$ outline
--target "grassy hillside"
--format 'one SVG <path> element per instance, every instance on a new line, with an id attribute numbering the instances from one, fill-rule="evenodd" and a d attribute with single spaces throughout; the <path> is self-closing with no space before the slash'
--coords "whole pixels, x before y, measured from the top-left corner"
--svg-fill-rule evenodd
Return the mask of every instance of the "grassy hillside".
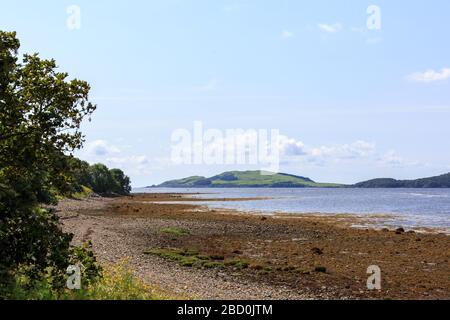
<path id="1" fill-rule="evenodd" d="M 322 187 L 340 187 L 343 185 L 327 183 L 317 183 L 310 179 L 305 177 L 298 176 L 280 173 L 274 174 L 264 174 L 260 171 L 230 171 L 209 178 L 196 176 L 183 179 L 168 181 L 156 187 L 173 187 L 178 188 L 195 187 L 214 188 L 237 187 L 286 188 Z"/>
<path id="2" fill-rule="evenodd" d="M 359 183 L 355 185 L 355 187 L 362 188 L 450 188 L 450 173 L 442 175 L 428 178 L 417 179 L 415 180 L 398 180 L 386 178 L 382 179 L 375 179 Z"/>

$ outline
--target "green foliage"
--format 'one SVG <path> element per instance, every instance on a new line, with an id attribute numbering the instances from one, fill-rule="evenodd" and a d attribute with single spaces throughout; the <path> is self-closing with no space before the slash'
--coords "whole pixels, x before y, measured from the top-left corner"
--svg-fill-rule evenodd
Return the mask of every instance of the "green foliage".
<path id="1" fill-rule="evenodd" d="M 82 276 L 82 282 L 83 286 L 81 290 L 55 289 L 53 283 L 53 277 L 51 273 L 47 272 L 42 274 L 40 279 L 32 281 L 26 274 L 22 272 L 15 275 L 14 284 L 10 289 L 7 297 L 2 297 L 12 300 L 165 300 L 174 298 L 165 294 L 158 288 L 149 286 L 133 275 L 126 262 L 115 265 L 106 267 L 102 272 L 102 276 L 91 282 L 86 283 L 84 273 Z"/>
<path id="2" fill-rule="evenodd" d="M 75 79 L 68 81 L 68 74 L 55 71 L 57 68 L 55 60 L 42 60 L 37 54 L 25 55 L 19 64 L 18 56 L 19 42 L 13 33 L 0 32 L 0 178 L 0 183 L 5 188 L 12 188 L 17 195 L 12 198 L 6 199 L 4 194 L 0 201 L 6 201 L 51 203 L 55 201 L 53 190 L 60 188 L 65 184 L 66 177 L 64 176 L 65 154 L 81 147 L 84 138 L 79 130 L 84 118 L 90 116 L 96 107 L 88 101 L 89 86 L 86 82 Z"/>
<path id="3" fill-rule="evenodd" d="M 13 270 L 11 270 L 9 276 L 2 281 L 0 285 L 0 299 L 37 299 L 41 300 L 54 299 L 64 294 L 66 290 L 66 283 L 67 279 L 66 268 L 70 265 L 79 265 L 81 268 L 82 290 L 86 290 L 94 285 L 102 279 L 102 269 L 97 262 L 94 254 L 92 250 L 92 244 L 89 242 L 82 246 L 70 248 L 68 245 L 63 246 L 64 252 L 60 252 L 57 258 L 61 262 L 60 264 L 50 263 L 45 268 L 43 262 L 39 263 L 33 259 L 34 262 L 27 261 L 19 265 Z M 42 245 L 47 251 L 49 246 Z M 49 254 L 57 254 L 51 252 Z M 54 258 L 51 262 L 55 262 Z"/>
<path id="4" fill-rule="evenodd" d="M 109 170 L 105 165 L 101 164 L 95 164 L 89 168 L 90 185 L 95 192 L 103 194 L 107 193 L 115 187 L 115 182 Z"/>
<path id="5" fill-rule="evenodd" d="M 0 227 L 0 246 L 2 249 L 2 256 L 0 268 L 1 272 L 2 282 L 7 282 L 12 273 L 20 266 L 28 266 L 27 271 L 29 277 L 33 280 L 37 279 L 45 269 L 50 268 L 57 270 L 65 269 L 69 263 L 70 249 L 70 243 L 72 239 L 72 235 L 63 233 L 59 226 L 59 220 L 54 211 L 49 209 L 34 208 L 29 210 L 16 211 L 14 215 L 2 219 Z"/>
<path id="6" fill-rule="evenodd" d="M 415 180 L 398 180 L 386 178 L 376 179 L 371 180 L 359 183 L 353 186 L 360 188 L 450 188 L 450 173 L 442 175 L 428 178 L 417 179 Z"/>
<path id="7" fill-rule="evenodd" d="M 217 188 L 228 188 L 232 187 L 236 188 L 243 187 L 272 188 L 294 188 L 317 187 L 342 187 L 342 185 L 326 183 L 317 183 L 308 178 L 304 177 L 280 173 L 272 173 L 257 171 L 232 171 L 230 172 L 226 172 L 219 175 L 208 178 L 195 176 L 177 180 L 168 181 L 158 186 L 159 187 L 182 187 Z"/>
<path id="8" fill-rule="evenodd" d="M 236 269 L 246 269 L 251 265 L 246 259 L 234 259 L 226 260 L 224 256 L 216 254 L 206 256 L 199 254 L 198 250 L 194 249 L 158 248 L 145 251 L 144 254 L 154 255 L 176 262 L 181 266 L 208 269 L 222 269 L 228 267 Z M 272 272 L 272 268 L 266 267 L 263 271 Z"/>
<path id="9" fill-rule="evenodd" d="M 70 166 L 67 154 L 81 147 L 83 139 L 80 129 L 83 119 L 90 116 L 96 107 L 88 101 L 89 85 L 85 82 L 77 79 L 69 80 L 67 73 L 57 72 L 56 62 L 52 60 L 42 60 L 37 54 L 25 55 L 19 60 L 18 53 L 20 43 L 15 33 L 0 32 L 0 253 L 0 284 L 3 289 L 9 287 L 17 272 L 33 283 L 45 273 L 51 274 L 53 287 L 62 286 L 63 274 L 71 259 L 70 244 L 72 236 L 61 231 L 55 211 L 41 208 L 41 204 L 55 204 L 57 193 L 70 191 L 71 179 L 65 171 Z"/>
<path id="10" fill-rule="evenodd" d="M 67 299 L 82 300 L 162 300 L 171 299 L 166 295 L 162 294 L 158 288 L 151 287 L 135 276 L 125 261 L 122 263 L 106 268 L 101 279 L 90 286 L 86 289 L 78 291 L 74 291 L 67 293 L 63 298 Z"/>
<path id="11" fill-rule="evenodd" d="M 80 200 L 88 198 L 93 192 L 93 190 L 88 187 L 84 186 L 82 186 L 82 190 L 80 192 L 76 192 L 70 195 L 74 199 Z"/>
<path id="12" fill-rule="evenodd" d="M 130 179 L 124 174 L 122 170 L 118 169 L 113 169 L 109 170 L 105 165 L 101 164 L 94 164 L 88 168 L 88 178 L 87 185 L 92 188 L 94 192 L 102 194 L 111 194 L 113 193 L 122 195 L 126 195 L 130 193 L 131 189 L 130 183 Z"/>
<path id="13" fill-rule="evenodd" d="M 25 207 L 29 208 L 39 203 L 55 203 L 55 190 L 62 189 L 66 183 L 63 169 L 66 165 L 65 154 L 81 147 L 84 138 L 79 130 L 83 119 L 90 116 L 96 107 L 88 101 L 89 86 L 86 82 L 75 79 L 68 80 L 68 74 L 57 72 L 56 61 L 40 59 L 37 54 L 27 55 L 19 62 L 18 51 L 20 44 L 14 33 L 0 32 L 0 184 L 1 188 L 0 199 L 3 209 L 9 211 L 3 217 L 13 214 L 17 209 Z"/>
<path id="14" fill-rule="evenodd" d="M 64 182 L 55 187 L 59 195 L 77 198 L 82 197 L 90 191 L 100 194 L 107 195 L 111 194 L 126 195 L 130 194 L 131 188 L 129 177 L 125 175 L 123 171 L 119 169 L 110 169 L 102 164 L 95 164 L 91 166 L 85 161 L 83 161 L 72 156 L 67 156 L 64 160 L 65 167 L 60 169 L 63 170 L 65 178 Z"/>
<path id="15" fill-rule="evenodd" d="M 114 192 L 120 194 L 129 194 L 131 191 L 130 181 L 129 177 L 125 175 L 123 171 L 119 169 L 111 169 L 110 172 L 111 175 L 115 184 L 113 191 Z"/>
<path id="16" fill-rule="evenodd" d="M 65 233 L 60 228 L 59 219 L 54 210 L 44 208 L 42 204 L 56 204 L 57 196 L 86 194 L 91 186 L 97 192 L 126 194 L 130 192 L 130 181 L 119 168 L 111 170 L 101 165 L 91 165 L 72 156 L 73 151 L 80 148 L 84 140 L 79 128 L 84 118 L 89 118 L 96 108 L 88 99 L 90 88 L 87 82 L 76 79 L 68 80 L 68 74 L 59 72 L 55 61 L 41 59 L 37 54 L 25 55 L 19 60 L 18 52 L 20 45 L 15 32 L 0 32 L 0 253 L 0 298 L 26 298 L 49 299 L 58 295 L 65 286 L 66 269 L 69 265 L 78 264 L 83 265 L 85 285 L 90 288 L 100 279 L 101 268 L 97 264 L 90 244 L 80 247 L 72 248 L 70 244 L 73 236 Z"/>
<path id="17" fill-rule="evenodd" d="M 69 182 L 70 187 L 69 189 L 71 193 L 81 192 L 85 191 L 83 187 L 84 186 L 86 187 L 90 185 L 90 179 L 89 170 L 90 166 L 88 162 L 79 159 L 71 156 L 66 158 L 67 167 L 65 171 L 67 175 Z"/>
<path id="18" fill-rule="evenodd" d="M 225 265 L 228 266 L 232 266 L 239 269 L 244 269 L 248 268 L 250 264 L 247 260 L 241 259 L 236 259 L 229 261 L 225 262 Z"/>
<path id="19" fill-rule="evenodd" d="M 168 228 L 164 228 L 160 229 L 160 232 L 163 233 L 179 236 L 182 236 L 189 235 L 189 231 L 181 228 L 175 227 L 166 227 Z"/>
<path id="20" fill-rule="evenodd" d="M 97 262 L 96 258 L 92 249 L 92 243 L 89 241 L 82 246 L 71 248 L 70 257 L 69 256 L 70 265 L 82 265 L 82 272 L 83 286 L 87 287 L 94 284 L 101 278 L 102 270 L 101 266 Z"/>

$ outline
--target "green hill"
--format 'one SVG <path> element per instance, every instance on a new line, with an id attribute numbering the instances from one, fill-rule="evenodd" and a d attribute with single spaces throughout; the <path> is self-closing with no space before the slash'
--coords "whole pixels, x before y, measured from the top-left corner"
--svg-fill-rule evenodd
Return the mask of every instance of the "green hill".
<path id="1" fill-rule="evenodd" d="M 317 183 L 308 178 L 299 176 L 281 173 L 271 174 L 264 174 L 260 171 L 230 171 L 209 178 L 197 176 L 176 180 L 168 181 L 161 184 L 155 187 L 184 188 L 194 187 L 199 188 L 238 188 L 242 187 L 263 188 L 294 188 L 317 187 L 341 187 L 344 185 L 328 183 Z"/>
<path id="2" fill-rule="evenodd" d="M 450 173 L 442 175 L 428 178 L 417 179 L 415 180 L 398 180 L 386 178 L 379 179 L 375 179 L 355 184 L 355 187 L 362 188 L 450 188 Z"/>

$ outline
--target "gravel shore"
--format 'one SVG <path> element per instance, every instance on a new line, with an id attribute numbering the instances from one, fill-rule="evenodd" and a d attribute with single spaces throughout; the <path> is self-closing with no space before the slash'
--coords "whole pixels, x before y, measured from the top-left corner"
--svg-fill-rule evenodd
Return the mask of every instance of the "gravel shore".
<path id="1" fill-rule="evenodd" d="M 57 208 L 65 231 L 74 233 L 76 244 L 91 240 L 99 260 L 103 263 L 116 263 L 126 258 L 137 275 L 148 283 L 160 287 L 169 294 L 196 299 L 284 299 L 417 299 L 450 299 L 449 237 L 444 235 L 353 229 L 316 218 L 291 219 L 284 217 L 263 217 L 227 211 L 215 211 L 195 204 L 175 203 L 185 199 L 179 195 L 136 195 L 132 197 L 114 198 L 91 198 L 84 200 L 62 200 Z M 208 269 L 180 266 L 179 263 L 143 252 L 153 248 L 195 248 L 208 255 L 219 254 L 225 259 L 244 258 L 250 262 L 250 267 L 243 270 L 235 268 Z M 380 265 L 383 271 L 383 290 L 375 292 L 366 290 L 367 267 L 374 264 Z M 172 228 L 189 231 L 186 236 L 178 236 L 160 231 L 168 228 Z M 260 272 L 263 268 L 271 272 Z"/>
<path id="2" fill-rule="evenodd" d="M 108 209 L 115 199 L 101 198 L 95 198 L 87 200 L 63 200 L 58 206 L 59 214 L 62 220 L 64 230 L 75 234 L 74 243 L 78 245 L 91 239 L 96 254 L 102 263 L 116 263 L 125 259 L 132 266 L 138 276 L 149 284 L 158 286 L 169 294 L 181 295 L 191 299 L 222 300 L 232 300 L 289 299 L 313 299 L 314 296 L 301 292 L 295 292 L 286 287 L 260 284 L 247 281 L 239 281 L 232 275 L 211 270 L 201 270 L 181 267 L 174 263 L 161 258 L 145 255 L 144 251 L 153 245 L 158 245 L 152 242 L 152 234 L 165 227 L 178 225 L 163 219 L 132 218 L 120 215 L 108 215 Z"/>

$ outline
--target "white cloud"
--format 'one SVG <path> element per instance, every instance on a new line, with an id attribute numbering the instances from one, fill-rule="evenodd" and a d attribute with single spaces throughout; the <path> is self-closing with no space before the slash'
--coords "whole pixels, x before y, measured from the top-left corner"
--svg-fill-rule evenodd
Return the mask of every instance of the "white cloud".
<path id="1" fill-rule="evenodd" d="M 422 72 L 417 72 L 412 74 L 408 76 L 408 80 L 416 82 L 429 83 L 438 81 L 442 81 L 446 80 L 450 78 L 450 68 L 444 68 L 440 70 L 442 71 L 436 71 L 432 69 Z"/>
<path id="2" fill-rule="evenodd" d="M 111 168 L 119 168 L 125 171 L 128 175 L 132 176 L 146 175 L 151 174 L 152 164 L 146 155 L 129 155 L 125 150 L 129 148 L 129 147 L 122 145 L 120 148 L 105 140 L 96 140 L 86 144 L 86 147 L 80 152 L 79 157 L 84 160 L 90 163 L 103 163 Z"/>
<path id="3" fill-rule="evenodd" d="M 342 30 L 343 28 L 342 24 L 340 23 L 330 24 L 320 23 L 322 24 L 318 24 L 319 29 L 325 32 L 330 33 L 336 33 Z"/>
<path id="4" fill-rule="evenodd" d="M 107 156 L 120 153 L 120 149 L 104 140 L 96 140 L 89 143 L 88 143 L 86 147 L 87 153 L 91 156 Z"/>
<path id="5" fill-rule="evenodd" d="M 310 162 L 315 162 L 327 160 L 339 160 L 365 158 L 374 155 L 376 150 L 376 145 L 370 142 L 359 140 L 349 144 L 344 144 L 328 146 L 309 146 L 299 140 L 282 135 L 280 135 L 278 141 L 278 147 L 281 156 L 295 160 L 294 158 L 303 158 Z"/>
<path id="6" fill-rule="evenodd" d="M 127 173 L 133 176 L 144 175 L 148 175 L 152 173 L 151 163 L 147 157 L 143 155 L 138 156 L 122 156 L 112 157 L 105 159 L 105 163 L 110 167 L 117 167 L 124 170 Z"/>
<path id="7" fill-rule="evenodd" d="M 296 139 L 285 137 L 287 136 L 280 135 L 278 141 L 278 147 L 281 155 L 290 156 L 299 156 L 306 155 L 307 153 L 305 149 L 305 145 L 303 142 L 295 140 Z"/>
<path id="8" fill-rule="evenodd" d="M 296 36 L 295 35 L 293 32 L 287 30 L 283 30 L 281 34 L 281 38 L 285 40 L 290 39 Z"/>
<path id="9" fill-rule="evenodd" d="M 148 157 L 144 156 L 131 156 L 127 157 L 113 157 L 105 159 L 110 163 L 113 163 L 117 165 L 129 164 L 130 165 L 135 164 L 140 165 L 144 165 L 149 163 Z"/>
<path id="10" fill-rule="evenodd" d="M 375 152 L 375 145 L 376 144 L 360 140 L 351 144 L 347 144 L 331 146 L 322 146 L 317 148 L 313 148 L 310 153 L 314 157 L 324 158 L 324 157 L 336 159 L 353 159 L 365 157 L 369 156 Z"/>
<path id="11" fill-rule="evenodd" d="M 284 136 L 280 136 L 279 141 L 279 148 L 282 165 L 301 165 L 302 167 L 312 165 L 322 167 L 328 166 L 332 163 L 346 163 L 350 165 L 363 162 L 365 165 L 370 164 L 374 166 L 391 167 L 407 167 L 424 165 L 420 162 L 416 161 L 408 161 L 399 155 L 395 150 L 391 150 L 385 153 L 378 152 L 375 143 L 362 140 L 358 140 L 352 143 L 331 145 L 315 146 L 307 145 L 298 140 Z"/>

